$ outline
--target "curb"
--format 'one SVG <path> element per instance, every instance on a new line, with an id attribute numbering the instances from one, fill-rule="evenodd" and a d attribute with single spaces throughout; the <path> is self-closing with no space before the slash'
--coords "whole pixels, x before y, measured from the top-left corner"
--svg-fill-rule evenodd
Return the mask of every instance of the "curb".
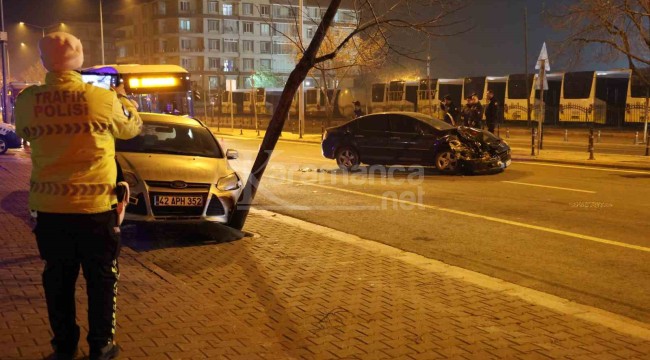
<path id="1" fill-rule="evenodd" d="M 629 170 L 646 171 L 650 171 L 650 162 L 648 166 L 622 164 L 618 163 L 614 164 L 592 163 L 587 160 L 581 161 L 544 159 L 513 156 L 512 159 L 513 162 L 534 162 L 566 165 L 587 166 L 596 168 L 620 170 Z"/>
<path id="2" fill-rule="evenodd" d="M 587 322 L 600 325 L 619 332 L 645 340 L 650 340 L 650 324 L 635 320 L 628 317 L 590 306 L 581 304 L 570 300 L 512 283 L 473 271 L 462 268 L 374 241 L 361 238 L 357 236 L 299 219 L 265 210 L 251 209 L 251 212 L 266 219 L 278 221 L 290 226 L 295 226 L 322 236 L 370 251 L 380 253 L 385 256 L 402 261 L 418 268 L 514 297 L 535 305 L 544 307 L 563 314 L 575 317 Z"/>

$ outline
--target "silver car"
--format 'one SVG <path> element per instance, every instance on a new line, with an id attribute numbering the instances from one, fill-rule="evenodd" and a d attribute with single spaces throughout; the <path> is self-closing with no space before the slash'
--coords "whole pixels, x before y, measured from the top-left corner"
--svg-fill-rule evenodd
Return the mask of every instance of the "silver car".
<path id="1" fill-rule="evenodd" d="M 228 159 L 237 159 L 238 153 L 234 150 L 224 151 L 211 132 L 200 121 L 186 117 L 162 114 L 140 113 L 143 123 L 143 129 L 140 135 L 131 140 L 116 140 L 117 159 L 123 170 L 124 179 L 130 184 L 131 193 L 124 220 L 134 222 L 164 222 L 187 223 L 209 222 L 228 223 L 242 187 L 240 176 L 229 166 Z"/>

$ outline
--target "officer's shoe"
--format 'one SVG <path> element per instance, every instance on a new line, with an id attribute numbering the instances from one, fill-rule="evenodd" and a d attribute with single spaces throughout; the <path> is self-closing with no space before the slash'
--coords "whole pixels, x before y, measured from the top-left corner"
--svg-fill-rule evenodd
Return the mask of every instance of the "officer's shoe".
<path id="1" fill-rule="evenodd" d="M 115 359 L 118 357 L 120 350 L 119 346 L 114 342 L 109 343 L 109 344 L 98 350 L 91 349 L 90 353 L 89 360 L 106 360 Z"/>
<path id="2" fill-rule="evenodd" d="M 63 352 L 57 351 L 55 350 L 52 354 L 45 358 L 45 360 L 73 360 L 76 356 L 78 352 L 76 348 L 73 352 Z"/>

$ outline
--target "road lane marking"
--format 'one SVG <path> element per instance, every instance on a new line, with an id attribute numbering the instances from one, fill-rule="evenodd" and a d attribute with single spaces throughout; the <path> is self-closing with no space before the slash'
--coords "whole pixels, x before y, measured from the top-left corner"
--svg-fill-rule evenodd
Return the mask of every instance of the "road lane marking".
<path id="1" fill-rule="evenodd" d="M 443 278 L 452 279 L 471 284 L 493 291 L 518 298 L 528 303 L 540 306 L 599 325 L 636 337 L 646 340 L 650 340 L 650 329 L 646 323 L 588 305 L 583 305 L 555 295 L 536 290 L 477 272 L 452 265 L 392 246 L 370 240 L 332 228 L 316 224 L 278 213 L 259 209 L 257 206 L 251 209 L 252 214 L 263 217 L 268 220 L 299 228 L 360 249 L 413 266 L 428 273 L 436 274 Z"/>
<path id="2" fill-rule="evenodd" d="M 598 243 L 636 250 L 646 252 L 650 252 L 650 247 L 630 244 L 567 231 L 530 224 L 484 215 L 458 210 L 423 204 L 411 201 L 398 199 L 352 190 L 339 188 L 332 186 L 325 185 L 290 179 L 269 176 L 269 178 L 282 181 L 287 181 L 336 191 L 379 199 L 385 201 L 389 201 L 418 207 L 428 209 L 490 221 L 498 223 L 550 233 Z"/>
<path id="3" fill-rule="evenodd" d="M 585 190 L 569 188 L 545 185 L 528 183 L 511 181 L 501 181 L 504 183 L 529 186 L 545 188 L 560 190 L 572 191 L 576 192 L 589 193 L 594 194 L 597 192 L 593 191 Z"/>
<path id="4" fill-rule="evenodd" d="M 525 160 L 513 160 L 513 165 L 516 164 L 543 166 L 557 167 L 578 169 L 591 170 L 610 172 L 617 172 L 626 173 L 641 174 L 650 175 L 650 171 L 630 170 L 607 168 L 591 167 L 587 166 L 571 165 L 558 164 L 537 162 Z"/>

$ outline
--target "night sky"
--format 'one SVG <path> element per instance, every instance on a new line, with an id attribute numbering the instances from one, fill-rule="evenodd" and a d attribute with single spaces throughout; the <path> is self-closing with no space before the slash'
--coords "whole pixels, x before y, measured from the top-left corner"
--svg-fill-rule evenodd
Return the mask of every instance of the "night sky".
<path id="1" fill-rule="evenodd" d="M 553 54 L 553 42 L 561 39 L 562 35 L 555 31 L 543 20 L 541 15 L 544 1 L 540 0 L 466 0 L 470 6 L 460 15 L 468 19 L 473 28 L 470 32 L 450 38 L 432 39 L 431 44 L 432 59 L 431 72 L 432 77 L 458 77 L 476 75 L 504 75 L 524 72 L 524 52 L 523 15 L 524 7 L 528 7 L 529 71 L 532 71 L 543 42 L 547 40 L 547 45 L 551 54 L 552 71 L 567 70 L 559 54 Z M 17 25 L 20 20 L 40 26 L 45 26 L 77 18 L 92 19 L 99 21 L 99 0 L 4 0 L 4 17 L 5 29 L 9 34 L 9 48 L 12 73 L 21 71 L 21 67 L 30 65 L 39 59 L 35 46 L 40 36 L 40 30 L 32 28 L 28 31 L 19 31 Z M 607 69 L 626 66 L 624 62 L 611 64 L 586 63 L 570 70 L 587 69 Z M 396 68 L 419 69 L 419 76 L 426 75 L 425 64 L 399 60 L 400 64 Z M 104 8 L 105 16 L 110 15 L 112 9 L 129 0 L 104 0 Z M 426 41 L 418 41 L 413 47 L 426 47 Z M 26 46 L 20 48 L 20 42 L 25 42 Z M 88 67 L 94 64 L 83 64 Z M 545 1 L 551 4 L 555 1 Z"/>

